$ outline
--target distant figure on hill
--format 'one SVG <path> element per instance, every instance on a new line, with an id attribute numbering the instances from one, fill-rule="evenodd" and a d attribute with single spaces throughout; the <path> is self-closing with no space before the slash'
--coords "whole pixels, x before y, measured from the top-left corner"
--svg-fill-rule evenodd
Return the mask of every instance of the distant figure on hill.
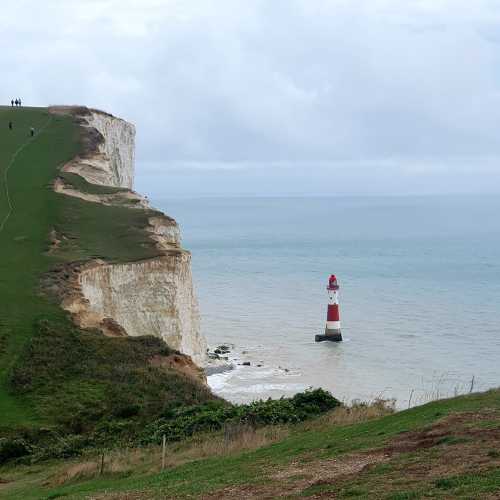
<path id="1" fill-rule="evenodd" d="M 21 98 L 18 98 L 19 106 L 23 105 L 22 104 Z"/>
<path id="2" fill-rule="evenodd" d="M 10 130 L 14 129 L 13 128 L 13 125 L 12 120 L 11 122 L 10 120 L 8 125 Z"/>
<path id="3" fill-rule="evenodd" d="M 19 102 L 17 98 L 16 97 L 15 101 L 14 101 L 16 106 L 19 106 Z"/>
<path id="4" fill-rule="evenodd" d="M 35 133 L 35 130 L 32 126 L 30 129 L 30 133 L 31 137 L 33 137 Z"/>
<path id="5" fill-rule="evenodd" d="M 14 101 L 12 98 L 11 103 L 12 108 L 14 105 Z"/>

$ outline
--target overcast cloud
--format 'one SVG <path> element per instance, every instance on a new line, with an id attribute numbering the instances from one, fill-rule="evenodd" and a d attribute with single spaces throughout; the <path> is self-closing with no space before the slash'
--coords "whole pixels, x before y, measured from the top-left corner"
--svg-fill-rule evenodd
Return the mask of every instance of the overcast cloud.
<path id="1" fill-rule="evenodd" d="M 134 122 L 137 127 L 137 187 L 153 196 L 235 194 L 380 194 L 482 192 L 500 192 L 500 1 L 490 0 L 97 0 L 50 1 L 20 0 L 1 5 L 0 30 L 2 80 L 1 97 L 4 102 L 19 94 L 27 104 L 77 103 L 100 108 Z"/>

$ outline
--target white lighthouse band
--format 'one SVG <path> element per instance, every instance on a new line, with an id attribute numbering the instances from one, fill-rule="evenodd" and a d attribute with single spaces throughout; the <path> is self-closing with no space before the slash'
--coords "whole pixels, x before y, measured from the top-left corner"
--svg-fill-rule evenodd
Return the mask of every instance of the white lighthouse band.
<path id="1" fill-rule="evenodd" d="M 335 330 L 340 331 L 340 321 L 327 321 L 326 324 L 326 330 Z"/>

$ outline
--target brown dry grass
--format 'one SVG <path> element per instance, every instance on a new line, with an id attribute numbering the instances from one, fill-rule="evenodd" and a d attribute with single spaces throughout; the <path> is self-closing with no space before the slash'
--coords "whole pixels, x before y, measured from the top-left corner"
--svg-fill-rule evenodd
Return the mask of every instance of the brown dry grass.
<path id="1" fill-rule="evenodd" d="M 249 426 L 238 424 L 232 424 L 225 427 L 222 432 L 196 436 L 185 442 L 167 444 L 165 468 L 172 468 L 194 460 L 210 457 L 236 454 L 242 451 L 257 449 L 282 440 L 289 435 L 291 428 L 286 426 L 272 426 L 256 429 Z M 105 455 L 104 474 L 126 473 L 157 472 L 161 470 L 162 452 L 160 445 L 151 447 L 116 450 Z M 312 421 L 305 423 L 300 426 L 302 430 L 311 430 L 328 426 L 348 425 L 381 417 L 394 412 L 394 405 L 392 401 L 382 400 L 376 400 L 369 404 L 356 404 L 350 407 L 340 407 Z M 100 475 L 100 455 L 89 458 L 69 464 L 52 476 L 47 482 L 51 485 L 61 485 L 75 480 L 92 478 Z"/>
<path id="2" fill-rule="evenodd" d="M 222 432 L 215 434 L 205 434 L 194 438 L 185 443 L 167 444 L 165 467 L 172 468 L 188 462 L 208 457 L 231 455 L 243 451 L 253 450 L 283 440 L 289 433 L 288 428 L 277 426 L 255 429 L 249 426 L 241 425 L 227 426 Z M 134 472 L 157 472 L 161 471 L 162 453 L 161 446 L 118 450 L 105 455 L 104 474 L 110 474 Z M 49 479 L 48 484 L 53 486 L 65 484 L 74 480 L 94 478 L 100 474 L 101 455 L 71 463 L 61 469 Z"/>
<path id="3" fill-rule="evenodd" d="M 344 406 L 331 411 L 320 417 L 312 421 L 303 424 L 304 429 L 316 429 L 330 426 L 349 425 L 379 418 L 391 414 L 395 412 L 395 400 L 388 400 L 378 399 L 370 403 L 359 403 L 352 406 Z"/>

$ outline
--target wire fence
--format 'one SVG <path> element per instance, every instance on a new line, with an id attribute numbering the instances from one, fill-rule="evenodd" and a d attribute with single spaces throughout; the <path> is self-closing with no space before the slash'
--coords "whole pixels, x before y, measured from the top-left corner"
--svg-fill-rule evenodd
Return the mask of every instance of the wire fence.
<path id="1" fill-rule="evenodd" d="M 400 387 L 388 387 L 376 393 L 368 394 L 362 398 L 358 398 L 348 401 L 344 398 L 344 403 L 356 403 L 363 401 L 368 403 L 379 400 L 389 400 L 393 401 L 396 408 L 400 410 L 422 405 L 429 402 L 487 390 L 492 388 L 491 384 L 486 383 L 474 375 L 467 376 L 449 372 L 439 374 L 434 374 L 429 377 L 422 377 L 415 381 L 415 385 L 408 387 L 406 391 Z"/>

